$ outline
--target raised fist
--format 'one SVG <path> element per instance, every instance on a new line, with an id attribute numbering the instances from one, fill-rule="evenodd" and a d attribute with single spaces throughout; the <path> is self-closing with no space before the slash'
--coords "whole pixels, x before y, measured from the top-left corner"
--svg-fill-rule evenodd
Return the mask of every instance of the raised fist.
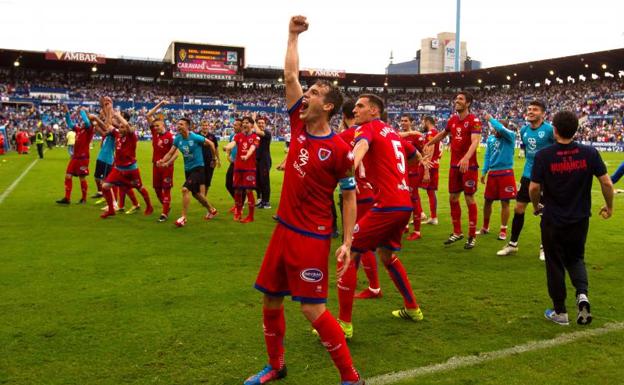
<path id="1" fill-rule="evenodd" d="M 290 21 L 289 26 L 289 32 L 292 33 L 299 34 L 307 30 L 309 26 L 308 22 L 307 21 L 307 17 L 298 15 L 299 16 L 293 16 Z"/>

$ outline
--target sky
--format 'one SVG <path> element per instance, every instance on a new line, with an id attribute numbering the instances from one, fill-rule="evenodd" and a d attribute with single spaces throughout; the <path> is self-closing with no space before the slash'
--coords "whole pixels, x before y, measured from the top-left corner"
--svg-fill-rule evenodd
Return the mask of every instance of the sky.
<path id="1" fill-rule="evenodd" d="M 434 1 L 408 0 L 355 1 L 343 0 L 269 0 L 261 1 L 239 0 L 198 1 L 192 0 L 154 1 L 111 0 L 104 2 L 65 0 L 0 0 L 0 48 L 32 50 L 60 50 L 99 53 L 109 57 L 132 57 L 162 59 L 171 40 L 241 46 L 246 47 L 246 65 L 283 67 L 289 17 L 298 13 L 307 17 L 311 28 L 300 37 L 300 67 L 342 70 L 354 73 L 384 73 L 392 50 L 395 63 L 413 59 L 424 37 L 433 37 L 440 32 L 454 32 L 456 0 L 438 0 Z M 461 19 L 461 40 L 467 42 L 468 55 L 489 67 L 624 47 L 624 0 L 462 0 Z"/>

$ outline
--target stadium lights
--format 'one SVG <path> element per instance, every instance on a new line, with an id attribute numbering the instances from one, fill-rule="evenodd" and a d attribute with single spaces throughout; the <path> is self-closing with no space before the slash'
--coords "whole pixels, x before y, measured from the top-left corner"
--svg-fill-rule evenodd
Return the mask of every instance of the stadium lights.
<path id="1" fill-rule="evenodd" d="M 545 79 L 544 84 L 548 86 L 549 85 L 552 83 L 549 79 Z"/>
<path id="2" fill-rule="evenodd" d="M 596 80 L 600 78 L 599 77 L 597 74 L 593 73 L 592 74 L 591 76 L 592 80 Z"/>
<path id="3" fill-rule="evenodd" d="M 432 86 L 436 86 L 436 82 L 432 82 Z"/>
<path id="4" fill-rule="evenodd" d="M 587 68 L 590 66 L 586 63 L 585 65 L 584 63 L 584 67 Z"/>
<path id="5" fill-rule="evenodd" d="M 283 82 L 283 78 L 281 77 L 279 77 L 278 80 L 279 83 L 282 83 Z"/>
<path id="6" fill-rule="evenodd" d="M 388 83 L 386 82 L 384 82 L 384 86 L 387 87 L 388 85 Z"/>
<path id="7" fill-rule="evenodd" d="M 609 72 L 605 72 L 604 75 L 606 77 L 614 78 L 614 75 L 613 74 Z"/>
<path id="8" fill-rule="evenodd" d="M 554 75 L 554 70 L 550 70 L 549 73 L 551 76 Z"/>
<path id="9" fill-rule="evenodd" d="M 603 70 L 607 69 L 607 65 L 606 64 L 602 64 L 601 67 Z"/>
<path id="10" fill-rule="evenodd" d="M 15 68 L 16 67 L 19 67 L 20 65 L 20 64 L 19 60 L 15 60 L 13 64 Z"/>
<path id="11" fill-rule="evenodd" d="M 354 78 L 353 83 L 356 84 L 357 82 L 356 78 L 355 80 Z"/>
<path id="12" fill-rule="evenodd" d="M 96 71 L 97 73 L 98 68 L 97 70 L 97 66 L 94 65 L 91 69 L 91 71 L 95 73 Z"/>
<path id="13" fill-rule="evenodd" d="M 481 84 L 482 83 L 482 79 L 478 79 L 478 83 Z"/>
<path id="14" fill-rule="evenodd" d="M 334 80 L 333 83 L 334 86 L 338 85 L 338 81 L 336 80 Z"/>
<path id="15" fill-rule="evenodd" d="M 508 81 L 511 80 L 511 76 L 507 75 L 506 78 Z"/>
<path id="16" fill-rule="evenodd" d="M 164 76 L 165 74 L 165 72 L 161 70 L 160 75 L 160 76 Z"/>
<path id="17" fill-rule="evenodd" d="M 514 73 L 513 76 L 516 77 L 517 75 L 517 73 Z"/>
<path id="18" fill-rule="evenodd" d="M 586 81 L 586 77 L 583 75 L 579 75 L 579 80 L 584 81 Z"/>

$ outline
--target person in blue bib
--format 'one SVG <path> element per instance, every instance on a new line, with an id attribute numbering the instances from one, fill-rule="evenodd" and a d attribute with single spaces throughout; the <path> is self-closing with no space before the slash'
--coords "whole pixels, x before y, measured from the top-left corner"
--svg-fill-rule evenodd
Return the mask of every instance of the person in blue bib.
<path id="1" fill-rule="evenodd" d="M 176 124 L 177 132 L 170 150 L 163 158 L 157 161 L 157 166 L 162 167 L 166 167 L 173 163 L 178 156 L 177 149 L 183 155 L 185 175 L 185 182 L 182 188 L 182 215 L 175 223 L 176 227 L 181 227 L 185 225 L 187 221 L 187 213 L 191 195 L 203 206 L 208 210 L 205 219 L 208 220 L 214 218 L 217 214 L 216 208 L 209 203 L 205 196 L 205 167 L 202 147 L 205 146 L 210 149 L 214 159 L 216 150 L 214 144 L 209 140 L 202 136 L 191 131 L 192 123 L 188 118 L 180 118 Z"/>
<path id="2" fill-rule="evenodd" d="M 520 189 L 518 190 L 512 223 L 510 242 L 502 249 L 497 252 L 497 255 L 504 256 L 515 254 L 518 250 L 518 242 L 524 223 L 524 218 L 526 207 L 531 201 L 529 194 L 529 187 L 531 174 L 535 157 L 538 151 L 555 143 L 552 125 L 545 121 L 546 105 L 540 101 L 535 100 L 530 102 L 527 108 L 526 119 L 528 123 L 520 129 L 520 138 L 525 147 L 525 164 L 520 182 Z M 544 257 L 543 249 L 540 245 L 539 259 L 543 261 Z"/>

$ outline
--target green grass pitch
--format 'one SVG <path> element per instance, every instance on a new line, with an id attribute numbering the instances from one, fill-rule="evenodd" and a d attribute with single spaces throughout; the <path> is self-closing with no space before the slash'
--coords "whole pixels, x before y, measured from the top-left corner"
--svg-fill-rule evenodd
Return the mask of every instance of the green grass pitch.
<path id="1" fill-rule="evenodd" d="M 261 318 L 261 295 L 252 286 L 275 223 L 270 219 L 277 206 L 282 177 L 281 172 L 271 171 L 273 210 L 257 210 L 257 222 L 248 225 L 234 223 L 227 211 L 233 204 L 224 187 L 225 166 L 216 171 L 209 196 L 221 213 L 211 222 L 203 220 L 204 210 L 193 200 L 187 226 L 178 230 L 173 225 L 181 205 L 182 163 L 177 161 L 171 220 L 156 224 L 160 205 L 152 216 L 122 215 L 102 221 L 92 199 L 87 205 L 59 206 L 53 202 L 63 196 L 63 177 L 68 157 L 64 148 L 55 148 L 45 154 L 0 205 L 0 384 L 241 384 L 247 376 L 261 369 L 266 361 Z M 356 302 L 354 313 L 355 334 L 350 346 L 357 368 L 367 377 L 443 362 L 454 356 L 475 355 L 584 329 L 577 324 L 562 328 L 543 319 L 542 312 L 549 305 L 543 263 L 538 260 L 539 235 L 537 219 L 528 214 L 516 257 L 498 257 L 494 254 L 504 244 L 491 235 L 478 238 L 476 248 L 467 252 L 461 245 L 442 246 L 451 229 L 446 181 L 449 155 L 445 152 L 441 168 L 439 203 L 440 226 L 422 226 L 423 240 L 405 243 L 401 255 L 426 319 L 418 324 L 392 318 L 390 312 L 403 304 L 385 271 L 380 269 L 383 299 Z M 405 384 L 621 384 L 624 376 L 624 332 L 619 331 L 569 344 L 401 382 Z M 617 195 L 614 218 L 607 220 L 592 216 L 586 254 L 594 321 L 590 328 L 624 320 L 624 246 L 622 196 Z M 338 375 L 327 353 L 312 334 L 296 303 L 286 300 L 286 359 L 290 374 L 281 384 L 338 384 Z M 37 156 L 33 150 L 29 156 L 0 155 L 0 195 L 4 192 Z M 139 144 L 139 162 L 144 182 L 156 202 L 151 186 L 150 144 Z M 603 153 L 611 173 L 624 158 L 624 154 Z M 332 273 L 328 308 L 335 314 L 337 310 L 335 279 Z M 274 166 L 284 157 L 282 143 L 272 144 Z M 593 214 L 597 214 L 603 198 L 595 181 Z M 499 228 L 499 206 L 495 203 L 491 229 Z M 73 202 L 79 200 L 79 185 L 74 178 Z M 484 186 L 479 185 L 479 225 Z M 467 211 L 462 201 L 463 227 L 467 227 Z M 516 160 L 516 174 L 519 178 L 523 160 Z M 94 168 L 97 144 L 92 152 L 91 172 Z M 93 180 L 89 177 L 89 196 L 95 191 Z M 574 317 L 573 297 L 567 302 Z M 361 288 L 365 276 L 360 271 Z"/>

